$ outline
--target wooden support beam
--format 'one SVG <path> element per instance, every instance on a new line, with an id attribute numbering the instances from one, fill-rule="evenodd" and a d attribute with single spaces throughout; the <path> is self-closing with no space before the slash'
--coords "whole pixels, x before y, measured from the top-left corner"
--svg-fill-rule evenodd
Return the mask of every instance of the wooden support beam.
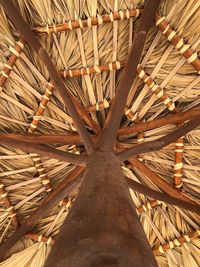
<path id="1" fill-rule="evenodd" d="M 129 161 L 131 163 L 132 167 L 137 169 L 138 170 L 144 175 L 152 182 L 157 186 L 164 192 L 172 197 L 182 200 L 188 203 L 195 204 L 193 205 L 197 204 L 196 202 L 191 199 L 191 198 L 168 183 L 163 179 L 155 172 L 153 171 L 147 166 L 136 158 L 130 158 Z"/>
<path id="2" fill-rule="evenodd" d="M 195 118 L 197 119 L 193 119 L 188 122 L 184 125 L 177 129 L 171 133 L 154 141 L 151 141 L 133 146 L 134 147 L 125 150 L 119 153 L 118 156 L 119 160 L 123 161 L 142 153 L 145 153 L 158 150 L 163 148 L 171 143 L 176 141 L 178 139 L 194 129 L 200 124 L 200 117 Z"/>
<path id="3" fill-rule="evenodd" d="M 171 205 L 174 205 L 187 210 L 190 211 L 194 212 L 200 215 L 200 205 L 196 204 L 191 204 L 185 201 L 179 199 L 175 197 L 172 197 L 164 193 L 161 193 L 157 191 L 147 187 L 131 179 L 127 178 L 126 180 L 130 188 L 135 191 L 141 193 L 154 199 L 162 201 L 167 203 Z"/>
<path id="4" fill-rule="evenodd" d="M 162 34 L 166 36 L 168 41 L 172 43 L 174 45 L 175 49 L 177 49 L 181 55 L 185 57 L 188 63 L 192 65 L 199 74 L 200 68 L 200 60 L 198 57 L 198 51 L 194 51 L 190 44 L 186 43 L 185 42 L 184 38 L 179 36 L 178 32 L 174 31 L 171 27 L 171 26 L 167 21 L 165 18 L 160 16 L 159 13 L 156 13 L 155 18 L 156 22 L 156 26 L 162 31 Z"/>
<path id="5" fill-rule="evenodd" d="M 79 135 L 77 134 L 61 134 L 57 135 L 47 134 L 26 134 L 4 133 L 0 133 L 0 142 L 1 144 L 1 139 L 5 137 L 6 138 L 13 139 L 16 141 L 20 141 L 25 142 L 23 141 L 33 144 L 83 144 L 81 139 Z"/>
<path id="6" fill-rule="evenodd" d="M 0 140 L 0 144 L 11 146 L 16 148 L 20 148 L 22 150 L 27 153 L 34 153 L 38 154 L 52 158 L 58 159 L 59 160 L 68 162 L 76 165 L 85 166 L 86 164 L 86 157 L 79 155 L 67 152 L 60 151 L 56 149 L 50 147 L 46 145 L 38 144 L 33 144 L 28 142 L 22 141 L 20 141 L 16 139 L 10 139 L 6 137 L 2 137 Z"/>
<path id="7" fill-rule="evenodd" d="M 94 150 L 93 143 L 81 118 L 72 100 L 67 88 L 61 78 L 58 72 L 49 56 L 46 51 L 42 46 L 31 30 L 30 26 L 26 22 L 20 14 L 18 10 L 12 2 L 13 1 L 0 0 L 0 3 L 8 16 L 17 29 L 18 29 L 29 44 L 38 56 L 40 60 L 44 63 L 50 75 L 50 77 L 54 87 L 57 89 L 63 100 L 71 116 L 80 135 L 82 139 L 88 153 L 90 153 Z"/>
<path id="8" fill-rule="evenodd" d="M 188 196 L 182 192 L 178 190 L 168 183 L 163 179 L 155 172 L 153 171 L 141 161 L 134 157 L 133 157 L 129 159 L 130 167 L 138 170 L 144 175 L 152 182 L 157 186 L 165 193 L 170 196 L 194 205 L 196 204 L 198 204 L 194 201 Z M 117 150 L 119 151 L 123 151 L 124 147 L 122 144 L 118 143 L 117 144 Z"/>
<path id="9" fill-rule="evenodd" d="M 148 266 L 155 267 L 157 265 L 139 220 L 129 192 L 128 187 L 123 175 L 118 161 L 114 153 L 95 151 L 89 158 L 82 184 L 79 193 L 73 206 L 70 210 L 68 215 L 64 223 L 47 260 L 44 266 L 62 266 L 85 267 L 92 266 L 99 267 L 112 265 L 119 267 L 130 266 L 139 267 Z"/>
<path id="10" fill-rule="evenodd" d="M 1 70 L 0 79 L 0 91 L 1 93 L 6 82 L 10 76 L 10 74 L 14 66 L 22 51 L 24 47 L 25 43 L 25 40 L 22 36 L 17 43 L 16 41 L 16 44 L 14 48 L 10 46 L 9 48 L 11 53 L 10 57 L 4 65 L 3 69 Z M 16 53 L 13 53 L 14 52 Z"/>
<path id="11" fill-rule="evenodd" d="M 118 86 L 116 89 L 116 95 L 113 101 L 111 108 L 109 112 L 105 123 L 104 130 L 100 136 L 97 142 L 97 147 L 101 147 L 104 151 L 112 150 L 116 139 L 117 131 L 120 125 L 121 119 L 123 115 L 126 103 L 127 98 L 132 85 L 136 77 L 137 73 L 137 69 L 143 49 L 148 31 L 152 24 L 156 10 L 157 10 L 161 0 L 157 0 L 151 1 L 152 0 L 147 0 L 140 21 L 138 28 L 136 32 L 132 47 L 126 64 L 124 69 Z"/>
<path id="12" fill-rule="evenodd" d="M 87 19 L 79 20 L 75 20 L 58 24 L 54 24 L 53 26 L 37 27 L 33 28 L 33 32 L 37 35 L 49 34 L 56 33 L 64 31 L 78 29 L 82 27 L 85 28 L 85 27 L 98 26 L 104 23 L 112 22 L 113 20 L 116 21 L 126 19 L 135 18 L 139 17 L 143 10 L 141 9 L 133 9 L 129 10 L 116 12 L 111 12 L 110 14 L 100 15 L 98 14 L 95 18 L 94 16 Z"/>
<path id="13" fill-rule="evenodd" d="M 84 169 L 83 167 L 76 167 L 52 192 L 48 195 L 33 214 L 14 232 L 12 236 L 7 239 L 0 247 L 0 260 L 2 260 L 7 252 L 8 251 L 16 244 L 16 242 L 20 240 L 26 233 L 30 232 L 32 228 L 36 225 L 39 220 L 47 214 L 62 200 L 70 193 L 75 179 L 78 180 L 79 175 L 80 176 Z"/>
<path id="14" fill-rule="evenodd" d="M 41 99 L 40 104 L 38 107 L 38 108 L 33 117 L 33 119 L 30 125 L 29 126 L 28 132 L 31 133 L 32 133 L 36 130 L 40 120 L 42 120 L 41 119 L 46 107 L 48 104 L 50 100 L 51 95 L 52 95 L 55 88 L 53 87 L 51 83 L 48 83 L 48 85 L 44 94 Z M 72 100 L 80 116 L 92 130 L 96 133 L 100 132 L 99 131 L 99 128 L 96 122 L 93 120 L 89 114 L 89 113 L 75 97 L 69 92 L 70 97 Z"/>
<path id="15" fill-rule="evenodd" d="M 182 123 L 192 118 L 196 118 L 200 116 L 200 109 L 192 109 L 190 110 L 170 115 L 151 121 L 143 122 L 138 122 L 138 123 L 131 126 L 125 127 L 118 130 L 118 132 L 117 136 L 119 137 L 132 134 L 132 133 L 148 131 L 149 130 L 161 127 L 167 125 L 179 123 Z"/>
<path id="16" fill-rule="evenodd" d="M 164 244 L 159 246 L 156 246 L 153 250 L 154 255 L 158 255 L 166 253 L 169 250 L 173 248 L 179 247 L 183 245 L 185 243 L 191 242 L 193 240 L 199 237 L 200 235 L 200 229 L 197 229 L 197 230 L 190 232 L 172 240 L 171 240 Z"/>
<path id="17" fill-rule="evenodd" d="M 100 132 L 92 122 L 89 115 L 69 92 L 47 53 L 23 19 L 11 1 L 5 0 L 0 1 L 11 20 L 34 50 L 48 69 L 53 85 L 59 92 L 72 118 L 89 155 L 87 158 L 82 156 L 60 151 L 44 145 L 36 143 L 34 139 L 30 142 L 25 142 L 14 137 L 10 138 L 3 136 L 0 143 L 19 147 L 27 152 L 33 152 L 67 161 L 75 164 L 87 166 L 81 188 L 74 205 L 64 223 L 57 240 L 45 264 L 46 267 L 53 266 L 94 267 L 111 265 L 118 267 L 131 266 L 138 267 L 147 266 L 156 267 L 157 265 L 139 220 L 128 190 L 128 186 L 125 180 L 120 167 L 120 161 L 138 154 L 159 149 L 174 141 L 200 124 L 200 118 L 192 120 L 172 133 L 155 141 L 144 143 L 120 153 L 118 157 L 112 152 L 120 122 L 123 115 L 127 97 L 132 84 L 136 76 L 138 65 L 148 30 L 153 20 L 153 16 L 161 0 L 147 0 L 130 55 L 121 78 L 111 109 L 106 120 L 104 129 L 99 136 L 95 148 L 91 138 L 81 118 L 84 117 L 87 124 L 93 126 L 95 134 Z M 23 236 L 33 228 L 35 224 L 67 195 L 74 186 L 73 180 L 77 177 L 76 186 L 81 180 L 77 178 L 82 172 L 84 167 L 77 167 L 42 203 L 39 207 L 0 248 L 0 258 Z M 160 188 L 174 198 L 165 195 L 140 185 L 131 183 L 135 189 L 151 196 L 199 213 L 199 206 L 187 196 L 172 187 L 147 167 L 136 159 L 132 158 L 128 160 Z M 77 136 L 67 140 L 80 142 Z M 65 142 L 61 137 L 60 141 Z"/>

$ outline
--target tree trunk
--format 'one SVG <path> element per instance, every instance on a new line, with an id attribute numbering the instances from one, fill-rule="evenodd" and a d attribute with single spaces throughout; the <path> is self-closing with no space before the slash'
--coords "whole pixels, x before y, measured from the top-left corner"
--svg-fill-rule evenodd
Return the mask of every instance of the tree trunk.
<path id="1" fill-rule="evenodd" d="M 83 181 L 78 196 L 63 225 L 53 248 L 46 262 L 45 267 L 104 267 L 108 266 L 117 267 L 143 267 L 156 267 L 157 265 L 137 215 L 125 180 L 118 161 L 114 153 L 108 152 L 95 151 L 92 155 L 90 155 L 88 161 Z"/>

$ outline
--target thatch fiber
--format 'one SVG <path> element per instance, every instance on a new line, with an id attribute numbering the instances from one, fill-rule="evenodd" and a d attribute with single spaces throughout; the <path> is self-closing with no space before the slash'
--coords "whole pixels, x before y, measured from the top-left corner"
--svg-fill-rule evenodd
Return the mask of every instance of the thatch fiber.
<path id="1" fill-rule="evenodd" d="M 119 81 L 122 70 L 125 65 L 143 7 L 144 1 L 136 0 L 20 0 L 14 0 L 15 5 L 20 9 L 20 13 L 32 28 L 34 33 L 47 51 L 72 95 L 92 117 L 94 124 L 88 123 L 87 128 L 95 136 L 95 125 L 103 127 L 107 113 L 115 95 L 115 88 Z M 147 38 L 140 63 L 137 69 L 138 76 L 133 84 L 121 124 L 121 128 L 129 127 L 193 109 L 200 115 L 200 61 L 199 57 L 200 45 L 200 0 L 195 0 L 163 0 Z M 56 142 L 55 140 L 48 145 L 61 151 L 82 155 L 85 151 L 72 120 L 58 92 L 51 86 L 46 68 L 24 39 L 8 19 L 2 7 L 0 9 L 0 134 L 12 134 L 63 135 L 68 134 L 75 137 L 74 141 Z M 0 243 L 4 242 L 37 208 L 44 199 L 73 171 L 77 168 L 74 164 L 67 163 L 60 160 L 32 153 L 7 145 L 0 145 Z M 145 196 L 130 189 L 133 201 L 137 207 L 138 215 L 159 266 L 164 267 L 200 267 L 200 220 L 197 214 Z M 134 162 L 124 163 L 122 168 L 126 177 L 161 192 L 163 191 L 155 180 L 160 179 L 168 183 L 169 187 L 178 189 L 179 194 L 185 194 L 190 199 L 200 205 L 200 127 L 199 127 L 159 151 L 141 154 Z M 81 181 L 80 177 L 72 181 L 63 201 L 37 222 L 32 232 L 27 234 L 8 252 L 0 267 L 39 267 L 43 265 L 63 222 L 77 195 Z M 131 133 L 118 135 L 118 140 L 121 145 L 128 148 L 138 143 L 155 140 L 166 135 L 181 126 L 183 122 L 178 122 Z"/>

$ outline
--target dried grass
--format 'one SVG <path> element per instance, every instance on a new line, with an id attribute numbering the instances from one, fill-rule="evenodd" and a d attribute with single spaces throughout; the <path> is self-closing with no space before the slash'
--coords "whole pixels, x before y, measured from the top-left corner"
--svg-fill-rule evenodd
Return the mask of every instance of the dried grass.
<path id="1" fill-rule="evenodd" d="M 127 59 L 129 49 L 133 38 L 131 30 L 137 27 L 137 19 L 126 19 L 87 28 L 39 36 L 41 42 L 50 55 L 58 70 L 81 68 L 85 66 L 103 65 Z M 0 95 L 0 132 L 26 133 L 45 90 L 49 75 L 44 67 L 28 45 L 26 45 L 15 65 Z M 141 63 L 145 70 L 159 85 L 163 86 L 165 93 L 174 100 L 177 107 L 181 110 L 199 106 L 200 87 L 200 79 L 196 71 L 166 39 L 154 25 L 148 36 Z M 46 195 L 31 157 L 20 150 L 4 146 L 0 146 L 0 178 L 9 194 L 9 198 L 22 222 L 37 208 Z M 19 7 L 22 14 L 32 27 L 51 25 L 65 21 L 105 14 L 119 10 L 126 10 L 141 5 L 143 1 L 132 0 L 101 0 L 97 1 L 61 0 L 50 1 L 32 0 L 14 1 Z M 199 217 L 195 214 L 162 203 L 162 204 L 139 215 L 152 249 L 191 231 L 199 228 Z M 197 52 L 200 48 L 200 2 L 196 0 L 163 1 L 160 10 L 161 14 L 166 16 L 170 22 L 171 27 L 177 31 Z M 65 83 L 72 93 L 86 106 L 100 102 L 105 98 L 110 101 L 115 94 L 114 89 L 119 80 L 121 70 L 116 71 L 106 71 L 99 74 L 65 79 Z M 200 128 L 188 134 L 184 138 L 183 190 L 194 199 L 198 200 L 200 191 L 199 181 L 200 173 Z M 8 254 L 9 258 L 0 264 L 6 267 L 42 266 L 51 247 L 41 242 L 34 242 L 24 237 Z M 170 113 L 141 80 L 137 79 L 138 92 L 135 97 L 130 93 L 127 104 L 132 111 L 141 121 L 152 120 Z M 56 134 L 74 130 L 71 119 L 59 95 L 55 91 L 35 132 Z M 196 267 L 200 265 L 200 239 L 195 239 L 179 247 L 177 247 L 155 257 L 160 267 L 173 266 Z M 143 162 L 173 186 L 174 143 L 161 150 L 143 155 Z M 10 53 L 9 46 L 14 47 L 20 36 L 8 22 L 2 8 L 0 14 L 0 70 L 4 66 Z M 55 238 L 68 212 L 65 207 L 56 207 L 38 223 L 34 230 L 37 233 Z M 68 173 L 73 169 L 73 165 L 42 157 L 42 161 L 53 188 L 65 178 Z M 14 232 L 9 215 L 1 200 L 0 205 L 0 243 Z M 144 141 L 154 140 L 172 131 L 176 126 L 167 126 L 144 132 Z M 139 172 L 123 168 L 126 176 L 137 181 L 144 183 L 152 188 L 159 190 L 145 175 Z M 137 207 L 148 202 L 148 198 L 131 190 L 132 199 Z M 92 116 L 101 126 L 104 122 L 106 111 L 93 112 Z M 133 134 L 128 137 L 120 139 L 129 146 L 137 143 L 137 136 Z M 123 126 L 134 124 L 124 116 Z M 72 197 L 76 194 L 79 184 L 75 184 L 71 193 Z M 71 151 L 70 146 L 66 145 L 62 150 Z"/>

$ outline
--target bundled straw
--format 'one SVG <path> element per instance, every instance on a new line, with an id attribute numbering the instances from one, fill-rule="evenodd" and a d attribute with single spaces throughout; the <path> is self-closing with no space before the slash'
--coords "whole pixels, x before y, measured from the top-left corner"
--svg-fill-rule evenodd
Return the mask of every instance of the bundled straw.
<path id="1" fill-rule="evenodd" d="M 143 1 L 135 0 L 96 0 L 74 1 L 61 0 L 55 1 L 25 0 L 13 2 L 18 6 L 22 15 L 29 24 L 50 56 L 69 90 L 74 98 L 77 105 L 82 105 L 83 119 L 89 115 L 88 129 L 93 137 L 104 124 L 107 112 L 115 95 L 115 89 L 125 65 L 143 7 Z M 121 127 L 134 126 L 142 122 L 154 121 L 159 118 L 200 107 L 200 60 L 199 56 L 200 44 L 200 1 L 195 0 L 164 1 L 161 5 L 147 38 L 140 64 L 137 70 L 138 74 L 128 98 Z M 9 21 L 1 7 L 0 16 L 0 133 L 37 134 L 78 134 L 66 107 L 57 91 L 52 86 L 48 72 L 38 57 L 20 34 Z M 0 243 L 7 239 L 37 208 L 74 169 L 74 165 L 54 159 L 26 153 L 10 146 L 0 145 Z M 200 237 L 199 215 L 134 192 L 130 189 L 131 196 L 137 208 L 137 212 L 157 261 L 160 267 L 171 266 L 200 267 Z M 140 155 L 137 160 L 155 176 L 148 176 L 143 168 L 138 168 L 134 162 L 122 166 L 125 176 L 158 191 L 162 191 L 153 177 L 166 182 L 173 188 L 177 187 L 181 194 L 185 193 L 189 199 L 199 203 L 200 183 L 200 127 L 161 150 Z M 33 232 L 29 233 L 8 252 L 0 266 L 4 267 L 43 266 L 46 258 L 65 218 L 76 197 L 80 184 L 80 180 L 74 180 L 65 199 L 38 222 Z M 146 129 L 126 134 L 119 134 L 118 141 L 125 147 L 130 147 L 138 143 L 155 140 L 175 130 L 181 123 L 168 124 L 156 128 Z M 51 143 L 51 147 L 76 154 L 80 154 L 85 152 L 81 142 L 72 144 L 66 143 L 61 146 L 59 142 Z"/>

